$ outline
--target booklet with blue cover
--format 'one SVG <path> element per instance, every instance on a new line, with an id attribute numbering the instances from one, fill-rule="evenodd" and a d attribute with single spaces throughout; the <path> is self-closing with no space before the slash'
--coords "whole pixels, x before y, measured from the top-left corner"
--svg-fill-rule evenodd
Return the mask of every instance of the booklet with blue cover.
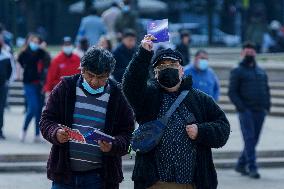
<path id="1" fill-rule="evenodd" d="M 169 34 L 168 23 L 168 19 L 164 19 L 162 20 L 158 20 L 150 21 L 147 25 L 147 34 L 151 34 L 157 39 L 152 41 L 155 43 L 164 42 L 169 41 Z"/>
<path id="2" fill-rule="evenodd" d="M 92 143 L 100 141 L 104 141 L 110 143 L 115 139 L 115 138 L 102 132 L 97 129 L 95 129 L 88 127 L 84 133 L 82 133 L 77 129 L 72 129 L 68 127 L 64 126 L 61 125 L 61 126 L 68 134 L 69 140 L 81 143 Z"/>

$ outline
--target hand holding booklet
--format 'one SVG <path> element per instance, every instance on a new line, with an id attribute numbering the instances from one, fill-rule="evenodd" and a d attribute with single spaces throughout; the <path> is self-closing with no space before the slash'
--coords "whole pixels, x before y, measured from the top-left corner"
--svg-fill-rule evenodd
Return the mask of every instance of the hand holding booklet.
<path id="1" fill-rule="evenodd" d="M 102 132 L 97 129 L 90 128 L 90 127 L 83 133 L 82 133 L 77 129 L 72 129 L 66 126 L 62 126 L 61 124 L 62 129 L 68 133 L 69 141 L 73 141 L 81 143 L 91 143 L 100 141 L 104 141 L 110 143 L 115 139 L 115 138 Z"/>

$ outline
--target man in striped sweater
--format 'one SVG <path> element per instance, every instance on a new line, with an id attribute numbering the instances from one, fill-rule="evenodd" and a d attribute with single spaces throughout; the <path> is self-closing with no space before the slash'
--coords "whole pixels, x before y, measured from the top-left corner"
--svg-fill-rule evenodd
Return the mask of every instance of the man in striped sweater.
<path id="1" fill-rule="evenodd" d="M 99 189 L 114 189 L 119 188 L 119 184 L 123 179 L 121 163 L 121 156 L 126 154 L 129 146 L 131 134 L 134 128 L 134 122 L 133 113 L 127 102 L 122 94 L 119 83 L 109 78 L 115 67 L 115 60 L 110 52 L 100 48 L 93 47 L 85 54 L 81 60 L 81 74 L 76 75 L 64 78 L 53 90 L 50 95 L 45 109 L 42 115 L 40 124 L 43 137 L 53 144 L 48 162 L 47 170 L 48 178 L 53 180 L 52 189 L 78 188 Z M 69 140 L 70 136 L 66 130 L 62 125 L 74 129 L 87 139 L 90 130 L 97 129 L 115 138 L 111 143 L 104 141 L 94 141 L 81 142 L 74 140 Z"/>

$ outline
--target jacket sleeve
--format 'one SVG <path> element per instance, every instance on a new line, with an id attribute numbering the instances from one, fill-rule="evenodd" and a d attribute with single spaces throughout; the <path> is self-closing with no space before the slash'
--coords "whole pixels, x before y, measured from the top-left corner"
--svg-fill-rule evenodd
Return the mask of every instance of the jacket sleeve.
<path id="1" fill-rule="evenodd" d="M 267 96 L 268 94 L 266 101 L 267 99 L 267 105 L 266 109 L 269 113 L 270 112 L 271 104 L 271 97 L 269 84 L 268 79 L 267 73 L 266 75 L 266 84 Z"/>
<path id="2" fill-rule="evenodd" d="M 117 121 L 116 125 L 114 126 L 116 131 L 115 130 L 116 136 L 115 134 L 115 139 L 112 144 L 112 148 L 110 152 L 108 153 L 109 155 L 120 156 L 127 155 L 130 144 L 130 141 L 134 128 L 135 125 L 133 112 L 127 102 L 125 98 L 122 96 L 120 102 L 119 114 L 119 118 Z"/>
<path id="3" fill-rule="evenodd" d="M 57 130 L 61 128 L 58 124 L 60 119 L 60 114 L 59 110 L 60 110 L 59 106 L 60 102 L 60 97 L 59 90 L 63 90 L 64 92 L 64 89 L 59 89 L 65 86 L 64 85 L 61 81 L 51 93 L 49 97 L 45 108 L 43 112 L 42 113 L 40 121 L 40 129 L 43 136 L 46 140 L 55 145 L 62 145 L 57 140 L 56 136 Z"/>
<path id="4" fill-rule="evenodd" d="M 214 73 L 213 72 L 214 80 L 214 96 L 213 97 L 216 102 L 219 100 L 220 94 L 220 85 L 219 80 L 216 74 Z"/>
<path id="5" fill-rule="evenodd" d="M 51 92 L 53 88 L 54 88 L 57 83 L 58 79 L 59 81 L 58 68 L 57 59 L 55 58 L 52 62 L 48 70 L 47 75 L 46 81 L 44 87 L 44 91 L 47 92 Z"/>
<path id="6" fill-rule="evenodd" d="M 219 148 L 225 145 L 229 137 L 230 131 L 230 125 L 224 113 L 211 97 L 207 96 L 205 96 L 201 103 L 207 105 L 204 109 L 204 113 L 206 118 L 204 123 L 197 124 L 198 128 L 198 131 L 197 142 L 208 147 L 213 148 Z"/>
<path id="7" fill-rule="evenodd" d="M 230 81 L 229 86 L 228 95 L 230 99 L 236 107 L 239 112 L 245 111 L 246 108 L 244 104 L 239 95 L 239 91 L 240 83 L 239 73 L 237 69 L 235 69 L 231 71 L 230 77 Z"/>
<path id="8" fill-rule="evenodd" d="M 128 66 L 124 75 L 122 83 L 123 91 L 128 101 L 134 110 L 134 112 L 142 106 L 143 106 L 143 103 L 145 96 L 147 88 L 147 81 L 149 77 L 149 70 L 148 70 L 153 54 L 153 52 L 148 51 L 142 47 L 140 47 L 138 51 L 133 58 Z"/>

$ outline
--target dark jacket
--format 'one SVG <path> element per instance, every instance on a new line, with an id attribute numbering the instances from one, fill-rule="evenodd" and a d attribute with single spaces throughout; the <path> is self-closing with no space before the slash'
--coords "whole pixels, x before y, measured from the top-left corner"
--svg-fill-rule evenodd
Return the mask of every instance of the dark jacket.
<path id="1" fill-rule="evenodd" d="M 136 50 L 136 48 L 131 49 L 127 49 L 126 46 L 121 43 L 114 51 L 113 53 L 116 60 L 116 64 L 115 69 L 113 73 L 113 75 L 116 80 L 116 81 L 121 83 L 123 75 L 126 69 L 134 54 Z"/>
<path id="2" fill-rule="evenodd" d="M 69 147 L 68 143 L 62 144 L 58 143 L 56 137 L 56 133 L 59 128 L 58 124 L 62 124 L 67 126 L 71 126 L 73 122 L 73 115 L 76 98 L 76 83 L 80 75 L 74 75 L 63 79 L 55 88 L 51 93 L 40 121 L 40 126 L 43 137 L 53 144 L 47 165 L 47 174 L 49 179 L 59 182 L 62 181 L 66 182 L 70 179 L 71 171 L 69 159 Z M 103 154 L 103 175 L 105 183 L 105 188 L 109 188 L 108 185 L 113 184 L 120 183 L 123 179 L 121 156 L 125 155 L 127 153 L 130 142 L 130 138 L 134 128 L 134 124 L 133 113 L 124 97 L 118 84 L 114 81 L 110 80 L 110 97 L 107 109 L 106 120 L 104 132 L 115 137 L 111 151 Z"/>
<path id="3" fill-rule="evenodd" d="M 6 81 L 8 81 L 11 76 L 12 72 L 12 65 L 11 58 L 12 58 L 10 54 L 2 50 L 0 46 L 0 85 L 2 85 L 6 83 Z"/>
<path id="4" fill-rule="evenodd" d="M 189 45 L 185 45 L 182 43 L 181 43 L 176 46 L 176 50 L 180 52 L 182 54 L 183 58 L 183 65 L 181 66 L 185 66 L 190 63 L 190 56 Z"/>
<path id="5" fill-rule="evenodd" d="M 217 177 L 212 158 L 211 148 L 219 148 L 226 144 L 230 131 L 229 123 L 223 111 L 218 106 L 211 97 L 202 92 L 192 88 L 192 82 L 191 77 L 183 80 L 180 90 L 189 90 L 190 92 L 184 102 L 189 110 L 194 114 L 197 120 L 198 132 L 198 138 L 196 139 L 197 147 L 197 152 L 195 176 L 194 180 L 197 187 L 197 189 L 216 189 L 217 185 Z M 153 53 L 141 48 L 140 48 L 127 69 L 124 76 L 123 85 L 123 90 L 129 102 L 133 108 L 135 113 L 137 122 L 140 124 L 157 119 L 161 104 L 163 91 L 156 82 L 150 81 L 147 84 L 148 73 L 148 69 Z M 159 176 L 158 178 L 157 168 L 154 160 L 155 150 L 145 154 L 137 153 L 136 156 L 135 165 L 132 178 L 135 183 L 135 189 L 144 189 L 149 187 L 159 180 Z"/>
<path id="6" fill-rule="evenodd" d="M 268 78 L 264 70 L 260 68 L 257 64 L 252 65 L 254 66 L 249 66 L 243 62 L 241 62 L 238 67 L 232 70 L 230 76 L 230 81 L 228 94 L 231 100 L 234 104 L 239 112 L 243 112 L 247 109 L 255 111 L 267 110 L 269 112 L 271 104 L 270 101 L 270 93 L 268 83 Z"/>
<path id="7" fill-rule="evenodd" d="M 18 57 L 18 61 L 22 67 L 24 71 L 23 76 L 23 82 L 26 83 L 39 83 L 43 84 L 44 82 L 48 67 L 50 62 L 50 58 L 49 54 L 45 51 L 41 49 L 39 49 L 35 52 L 33 52 L 28 46 L 27 49 L 26 49 L 20 53 Z"/>

